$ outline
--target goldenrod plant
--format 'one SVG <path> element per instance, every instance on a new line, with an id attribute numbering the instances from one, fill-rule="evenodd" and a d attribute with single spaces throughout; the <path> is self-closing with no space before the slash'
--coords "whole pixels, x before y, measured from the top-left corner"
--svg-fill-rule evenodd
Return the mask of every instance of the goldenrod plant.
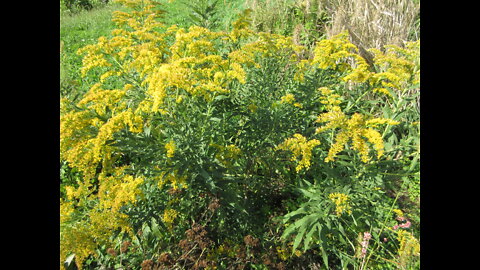
<path id="1" fill-rule="evenodd" d="M 176 1 L 130 0 L 115 0 L 124 7 L 112 14 L 116 29 L 76 51 L 83 58 L 79 73 L 89 90 L 75 98 L 67 94 L 61 97 L 60 124 L 61 191 L 60 208 L 60 269 L 75 264 L 78 269 L 297 269 L 301 266 L 364 269 L 392 269 L 417 266 L 420 245 L 418 212 L 411 205 L 417 203 L 419 178 L 419 109 L 414 105 L 420 89 L 419 42 L 387 47 L 386 51 L 373 50 L 375 64 L 371 65 L 360 55 L 358 47 L 350 42 L 347 32 L 315 42 L 310 58 L 301 57 L 306 47 L 296 43 L 292 37 L 252 30 L 251 9 L 243 10 L 228 30 L 220 31 L 193 24 L 186 28 L 165 23 L 166 5 L 174 5 Z"/>

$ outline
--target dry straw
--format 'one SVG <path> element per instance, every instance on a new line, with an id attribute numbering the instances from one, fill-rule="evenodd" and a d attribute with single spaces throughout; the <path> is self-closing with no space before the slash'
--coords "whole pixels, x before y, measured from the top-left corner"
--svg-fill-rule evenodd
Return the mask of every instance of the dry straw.
<path id="1" fill-rule="evenodd" d="M 402 46 L 407 39 L 410 32 L 414 24 L 420 8 L 419 4 L 415 4 L 412 0 L 325 0 L 325 4 L 330 16 L 332 19 L 331 26 L 326 29 L 328 38 L 345 30 L 349 32 L 353 43 L 359 47 L 361 55 L 370 59 L 372 57 L 365 51 L 369 48 L 384 49 L 384 45 L 391 44 Z"/>

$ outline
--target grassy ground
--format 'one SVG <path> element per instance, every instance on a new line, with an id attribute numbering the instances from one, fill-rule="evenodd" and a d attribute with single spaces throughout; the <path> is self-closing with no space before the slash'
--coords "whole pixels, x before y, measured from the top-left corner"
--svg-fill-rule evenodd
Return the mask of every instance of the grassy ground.
<path id="1" fill-rule="evenodd" d="M 78 49 L 88 44 L 93 44 L 101 36 L 108 36 L 115 27 L 115 24 L 111 21 L 112 17 L 112 12 L 121 8 L 118 4 L 110 3 L 110 4 L 88 11 L 84 10 L 74 14 L 63 12 L 60 15 L 60 80 L 61 94 L 65 96 L 74 93 L 83 92 L 87 89 L 81 89 L 86 85 L 82 83 L 79 70 L 83 59 L 75 53 Z"/>
<path id="2" fill-rule="evenodd" d="M 76 95 L 85 92 L 88 78 L 80 78 L 80 69 L 82 62 L 82 58 L 76 54 L 77 50 L 86 45 L 95 43 L 100 36 L 109 36 L 111 31 L 115 28 L 115 23 L 111 21 L 113 11 L 122 9 L 121 5 L 111 2 L 103 6 L 97 7 L 91 10 L 82 10 L 74 13 L 65 11 L 61 11 L 60 18 L 60 52 L 61 56 L 60 67 L 60 81 L 61 95 L 70 99 L 76 99 Z M 201 18 L 203 14 L 208 18 L 202 22 L 205 23 L 214 24 L 212 28 L 219 30 L 225 30 L 229 28 L 236 17 L 243 7 L 243 1 L 224 1 L 220 0 L 216 1 L 175 1 L 171 3 L 165 2 L 163 9 L 166 11 L 164 21 L 168 25 L 176 24 L 180 27 L 187 28 L 194 23 L 195 18 Z M 213 12 L 208 9 L 214 6 Z M 202 2 L 201 6 L 196 2 Z M 191 7 L 195 4 L 195 10 Z"/>

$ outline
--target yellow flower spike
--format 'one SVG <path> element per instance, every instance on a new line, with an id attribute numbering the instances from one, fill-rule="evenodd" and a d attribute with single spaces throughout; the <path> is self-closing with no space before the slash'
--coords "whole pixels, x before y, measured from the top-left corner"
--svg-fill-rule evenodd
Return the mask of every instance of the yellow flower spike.
<path id="1" fill-rule="evenodd" d="M 166 156 L 168 157 L 166 158 L 172 158 L 174 155 L 176 147 L 175 142 L 172 140 L 168 142 L 165 146 L 165 148 L 167 152 Z"/>
<path id="2" fill-rule="evenodd" d="M 412 256 L 420 256 L 420 244 L 418 240 L 412 234 L 412 233 L 405 230 L 397 230 L 397 239 L 399 243 L 398 253 L 401 265 L 405 265 Z"/>
<path id="3" fill-rule="evenodd" d="M 174 221 L 178 216 L 179 214 L 179 212 L 173 209 L 165 209 L 162 219 L 167 226 L 169 230 L 172 230 Z"/>
<path id="4" fill-rule="evenodd" d="M 292 138 L 287 139 L 281 144 L 276 147 L 277 150 L 286 150 L 291 151 L 293 155 L 290 160 L 298 162 L 296 167 L 296 171 L 298 172 L 305 168 L 306 169 L 310 168 L 311 163 L 312 149 L 321 143 L 317 139 L 313 139 L 308 141 L 305 137 L 300 134 L 294 134 Z M 301 156 L 302 157 L 299 161 L 298 158 Z"/>
<path id="5" fill-rule="evenodd" d="M 320 103 L 324 104 L 327 110 L 330 111 L 340 111 L 340 107 L 337 106 L 340 105 L 341 101 L 341 96 L 337 94 L 336 94 L 331 90 L 326 87 L 321 87 L 317 90 L 322 94 L 322 97 L 320 97 Z"/>
<path id="6" fill-rule="evenodd" d="M 65 201 L 61 199 L 60 202 L 60 224 L 65 223 L 71 220 L 71 214 L 75 211 L 74 206 L 72 202 L 65 202 Z"/>
<path id="7" fill-rule="evenodd" d="M 358 50 L 355 45 L 348 41 L 348 32 L 345 31 L 329 39 L 322 40 L 317 43 L 314 49 L 314 55 L 312 63 L 322 69 L 333 68 L 348 69 L 352 69 L 350 65 L 345 65 L 346 58 L 355 56 Z"/>
<path id="8" fill-rule="evenodd" d="M 71 186 L 67 186 L 65 187 L 66 193 L 66 195 L 68 200 L 72 200 L 74 198 L 75 192 L 75 188 Z"/>
<path id="9" fill-rule="evenodd" d="M 332 193 L 328 195 L 329 199 L 333 201 L 336 206 L 335 212 L 338 217 L 339 217 L 344 213 L 351 214 L 352 212 L 351 207 L 349 202 L 351 198 L 347 195 L 342 193 Z"/>
<path id="10" fill-rule="evenodd" d="M 281 97 L 281 99 L 280 103 L 283 104 L 287 103 L 288 104 L 293 104 L 293 103 L 295 100 L 295 98 L 293 94 L 289 93 L 287 94 L 286 95 Z"/>
<path id="11" fill-rule="evenodd" d="M 357 151 L 360 155 L 362 162 L 367 163 L 372 159 L 369 156 L 370 148 L 367 142 L 373 145 L 373 149 L 377 152 L 377 158 L 382 157 L 384 152 L 384 145 L 382 136 L 377 130 L 373 129 L 379 125 L 388 124 L 393 126 L 400 123 L 391 119 L 381 118 L 376 118 L 368 119 L 362 114 L 356 113 L 349 117 L 342 112 L 340 106 L 340 96 L 333 93 L 333 91 L 325 87 L 322 87 L 318 89 L 322 95 L 320 103 L 325 104 L 328 111 L 319 115 L 316 122 L 325 124 L 323 126 L 316 129 L 316 133 L 321 133 L 330 130 L 339 130 L 335 137 L 335 141 L 333 142 L 325 159 L 325 162 L 333 161 L 337 154 L 343 150 L 348 142 L 352 141 L 352 149 Z"/>
<path id="12" fill-rule="evenodd" d="M 368 81 L 371 85 L 378 86 L 379 83 L 381 87 L 375 87 L 373 91 L 388 94 L 383 88 L 387 87 L 398 91 L 402 91 L 406 90 L 406 86 L 410 83 L 414 84 L 419 83 L 419 60 L 419 43 L 407 43 L 405 49 L 394 45 L 389 45 L 385 46 L 386 51 L 384 52 L 377 49 L 369 49 L 374 55 L 374 61 L 375 65 L 380 71 L 372 74 Z"/>

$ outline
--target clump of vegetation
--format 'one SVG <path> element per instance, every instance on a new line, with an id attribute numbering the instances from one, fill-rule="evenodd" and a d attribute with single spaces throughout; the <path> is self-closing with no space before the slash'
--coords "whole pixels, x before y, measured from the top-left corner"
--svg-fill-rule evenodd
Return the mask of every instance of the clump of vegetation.
<path id="1" fill-rule="evenodd" d="M 328 38 L 318 39 L 310 46 L 300 44 L 291 36 L 254 30 L 253 9 L 244 9 L 228 29 L 221 29 L 222 17 L 209 17 L 219 2 L 209 2 L 208 19 L 201 15 L 192 18 L 188 27 L 167 24 L 168 10 L 179 4 L 145 0 L 117 0 L 123 7 L 113 13 L 114 30 L 75 51 L 82 61 L 77 72 L 86 91 L 71 90 L 61 93 L 60 136 L 61 178 L 60 218 L 60 268 L 75 267 L 82 269 L 300 269 L 305 266 L 314 269 L 406 269 L 419 268 L 420 240 L 418 209 L 419 161 L 419 109 L 417 105 L 420 88 L 419 41 L 366 50 L 372 55 L 370 62 L 363 57 L 360 48 L 351 42 L 348 30 Z"/>

